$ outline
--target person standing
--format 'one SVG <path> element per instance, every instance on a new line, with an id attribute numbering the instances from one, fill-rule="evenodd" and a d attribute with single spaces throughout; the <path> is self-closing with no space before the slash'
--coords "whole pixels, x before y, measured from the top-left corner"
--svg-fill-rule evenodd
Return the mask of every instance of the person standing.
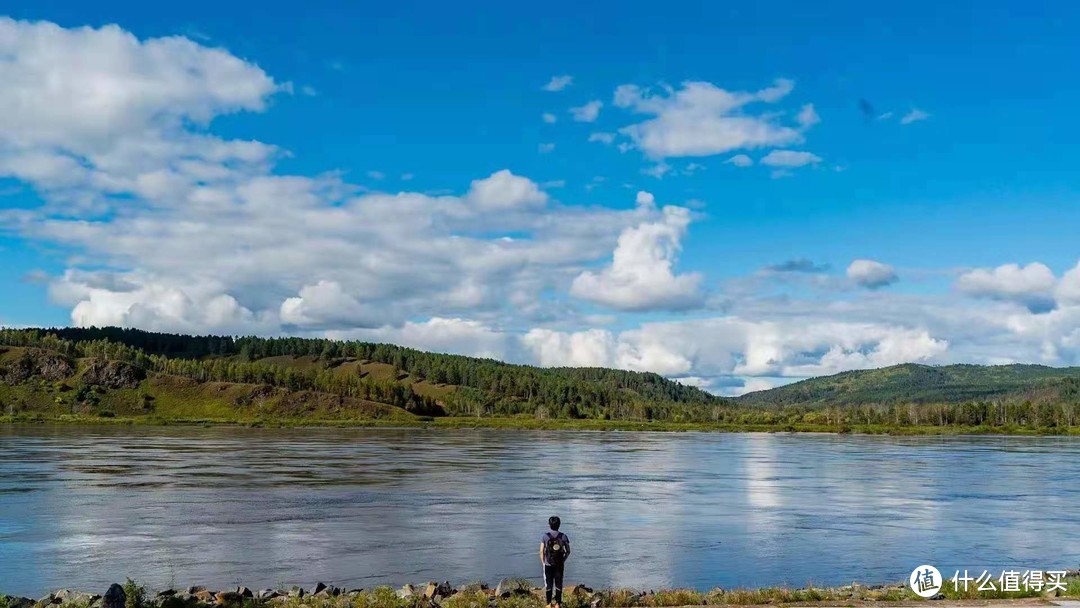
<path id="1" fill-rule="evenodd" d="M 559 531 L 561 521 L 558 516 L 551 516 L 548 521 L 549 529 L 541 538 L 540 553 L 544 574 L 547 608 L 561 608 L 564 565 L 570 554 L 570 544 L 567 535 Z"/>

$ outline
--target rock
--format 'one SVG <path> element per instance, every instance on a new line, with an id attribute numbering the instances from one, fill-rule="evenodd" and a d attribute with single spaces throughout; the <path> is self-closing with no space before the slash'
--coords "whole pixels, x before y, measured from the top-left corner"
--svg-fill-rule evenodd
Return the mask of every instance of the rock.
<path id="1" fill-rule="evenodd" d="M 249 588 L 242 586 L 238 586 L 235 591 L 239 595 L 243 598 L 250 599 L 254 597 L 254 593 Z"/>
<path id="2" fill-rule="evenodd" d="M 177 595 L 177 591 L 173 589 L 168 589 L 160 591 L 155 596 L 161 598 L 167 597 L 171 597 Z"/>
<path id="3" fill-rule="evenodd" d="M 112 389 L 132 388 L 137 387 L 146 376 L 145 370 L 130 363 L 119 361 L 111 361 L 100 359 L 93 359 L 82 375 L 82 381 L 86 384 L 94 386 L 101 386 Z"/>
<path id="4" fill-rule="evenodd" d="M 126 593 L 121 585 L 113 583 L 106 592 L 103 597 L 102 608 L 125 608 L 126 600 Z"/>
<path id="5" fill-rule="evenodd" d="M 215 593 L 214 600 L 217 605 L 226 606 L 233 606 L 241 604 L 245 597 L 235 591 L 224 591 L 216 594 Z"/>
<path id="6" fill-rule="evenodd" d="M 52 594 L 52 604 L 68 604 L 72 603 L 88 605 L 101 598 L 100 595 L 68 590 L 58 590 Z"/>
<path id="7" fill-rule="evenodd" d="M 201 591 L 206 591 L 206 588 L 202 586 L 191 586 L 187 588 L 186 594 L 193 595 Z"/>
<path id="8" fill-rule="evenodd" d="M 516 578 L 514 579 L 502 579 L 496 588 L 495 592 L 495 596 L 505 598 L 514 595 L 529 595 L 532 591 L 532 586 L 527 580 Z"/>
<path id="9" fill-rule="evenodd" d="M 351 598 L 355 598 L 359 596 L 363 591 L 362 587 L 349 590 L 346 594 L 347 596 Z"/>
<path id="10" fill-rule="evenodd" d="M 214 603 L 216 600 L 216 595 L 209 591 L 204 588 L 192 594 L 195 599 L 201 602 L 208 603 Z"/>
<path id="11" fill-rule="evenodd" d="M 400 598 L 404 599 L 413 597 L 417 595 L 416 590 L 413 585 L 409 584 L 405 584 L 397 593 Z"/>
<path id="12" fill-rule="evenodd" d="M 445 598 L 454 595 L 455 591 L 448 581 L 441 583 L 429 582 L 425 589 L 424 596 L 429 599 L 433 600 L 439 598 Z"/>
<path id="13" fill-rule="evenodd" d="M 162 595 L 163 592 L 158 594 L 150 601 L 150 605 L 159 608 L 194 608 L 200 605 L 200 601 L 193 595 L 185 593 L 174 593 L 173 591 L 171 595 Z"/>
<path id="14" fill-rule="evenodd" d="M 5 604 L 10 608 L 32 608 L 35 603 L 35 601 L 30 598 L 12 596 L 0 595 L 0 604 Z"/>
<path id="15" fill-rule="evenodd" d="M 303 588 L 298 586 L 293 586 L 288 595 L 290 597 L 301 598 L 305 597 L 306 593 Z"/>
<path id="16" fill-rule="evenodd" d="M 945 600 L 946 596 L 943 594 L 939 593 L 930 598 L 932 600 Z"/>
<path id="17" fill-rule="evenodd" d="M 459 593 L 471 594 L 475 594 L 487 591 L 489 588 L 486 584 L 482 583 L 471 583 L 466 585 L 459 590 Z"/>
<path id="18" fill-rule="evenodd" d="M 319 581 L 312 589 L 309 595 L 318 595 L 323 592 L 327 590 L 327 585 Z"/>
<path id="19" fill-rule="evenodd" d="M 487 590 L 487 585 L 483 583 L 470 583 L 460 588 L 457 593 L 480 593 Z"/>
<path id="20" fill-rule="evenodd" d="M 568 587 L 565 591 L 565 595 L 576 596 L 585 596 L 593 594 L 593 589 L 581 584 L 576 584 Z"/>
<path id="21" fill-rule="evenodd" d="M 282 594 L 275 590 L 271 589 L 265 589 L 260 591 L 255 594 L 256 598 L 262 601 L 270 600 L 281 596 Z"/>
<path id="22" fill-rule="evenodd" d="M 0 367 L 0 379 L 12 384 L 21 383 L 36 377 L 52 382 L 62 380 L 74 374 L 76 370 L 74 363 L 65 356 L 45 350 L 33 348 L 26 350 L 19 358 Z"/>

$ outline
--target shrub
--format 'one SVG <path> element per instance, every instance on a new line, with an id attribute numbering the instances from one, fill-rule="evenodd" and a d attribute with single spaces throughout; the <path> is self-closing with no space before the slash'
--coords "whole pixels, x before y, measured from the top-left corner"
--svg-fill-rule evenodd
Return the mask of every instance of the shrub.
<path id="1" fill-rule="evenodd" d="M 146 588 L 128 577 L 123 587 L 126 599 L 125 608 L 146 608 Z"/>

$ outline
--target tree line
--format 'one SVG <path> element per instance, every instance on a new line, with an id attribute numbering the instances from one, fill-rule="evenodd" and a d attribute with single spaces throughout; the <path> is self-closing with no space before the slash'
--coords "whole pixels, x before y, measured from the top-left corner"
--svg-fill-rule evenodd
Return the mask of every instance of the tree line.
<path id="1" fill-rule="evenodd" d="M 464 356 L 429 353 L 395 345 L 296 338 L 185 336 L 115 328 L 65 328 L 53 330 L 0 329 L 0 345 L 46 348 L 74 358 L 89 357 L 127 362 L 152 372 L 185 377 L 202 382 L 213 381 L 268 385 L 295 391 L 310 390 L 390 404 L 418 414 L 490 417 L 523 415 L 542 418 L 577 418 L 693 422 L 780 427 L 806 425 L 835 427 L 974 426 L 1000 428 L 1061 429 L 1080 425 L 1080 379 L 1066 377 L 1055 384 L 1055 398 L 1034 400 L 1017 397 L 966 400 L 958 403 L 921 403 L 885 402 L 837 405 L 741 404 L 651 374 L 596 368 L 538 368 Z M 347 358 L 385 363 L 410 377 L 375 378 L 358 372 L 343 373 L 336 367 Z M 413 391 L 411 381 L 423 379 L 456 387 L 436 399 Z M 264 360 L 280 356 L 315 356 L 324 364 L 304 369 L 271 363 Z"/>
<path id="2" fill-rule="evenodd" d="M 597 368 L 543 368 L 505 363 L 489 359 L 426 352 L 390 344 L 314 339 L 175 335 L 120 328 L 61 328 L 44 330 L 0 330 L 0 342 L 15 346 L 36 346 L 62 352 L 73 357 L 98 357 L 129 362 L 152 371 L 203 380 L 264 384 L 295 390 L 313 390 L 392 404 L 417 413 L 488 416 L 527 415 L 556 418 L 655 419 L 668 420 L 708 420 L 713 409 L 726 401 L 696 388 L 676 383 L 656 374 Z M 383 363 L 392 366 L 396 377 L 458 387 L 435 399 L 415 392 L 409 383 L 336 372 L 333 367 L 348 359 Z M 264 363 L 265 358 L 314 356 L 324 363 L 321 369 L 302 369 Z"/>

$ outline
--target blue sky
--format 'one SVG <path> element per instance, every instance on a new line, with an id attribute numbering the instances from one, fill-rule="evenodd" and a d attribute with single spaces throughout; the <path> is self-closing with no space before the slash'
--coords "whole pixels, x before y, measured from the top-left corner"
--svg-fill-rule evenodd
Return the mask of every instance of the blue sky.
<path id="1" fill-rule="evenodd" d="M 1078 137 L 1077 8 L 1048 3 L 830 3 L 826 9 L 795 2 L 724 6 L 549 3 L 539 8 L 500 3 L 357 3 L 257 4 L 190 2 L 161 6 L 130 2 L 37 2 L 7 4 L 0 67 L 8 86 L 0 128 L 0 323 L 18 325 L 114 323 L 174 331 L 318 335 L 377 339 L 544 364 L 598 364 L 656 371 L 721 392 L 740 392 L 815 374 L 907 361 L 1075 364 L 1080 355 L 1080 279 L 1074 233 L 1080 223 L 1073 143 Z M 595 119 L 571 111 L 599 101 Z M 222 146 L 251 141 L 263 143 L 222 154 Z"/>

